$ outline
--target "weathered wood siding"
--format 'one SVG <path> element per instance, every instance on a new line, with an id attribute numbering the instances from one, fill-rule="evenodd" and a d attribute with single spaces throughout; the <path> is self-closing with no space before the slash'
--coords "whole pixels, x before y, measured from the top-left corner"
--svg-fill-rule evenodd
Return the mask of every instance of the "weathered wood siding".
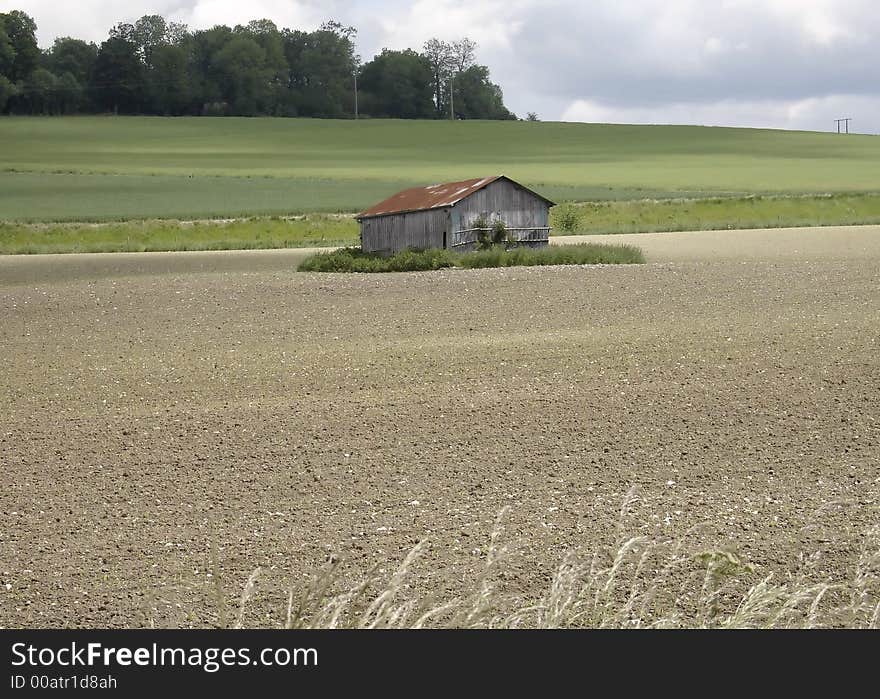
<path id="1" fill-rule="evenodd" d="M 423 249 L 444 247 L 448 231 L 449 219 L 449 208 L 380 216 L 362 219 L 360 223 L 362 249 L 367 252 L 381 252 L 390 253 L 409 248 Z"/>
<path id="2" fill-rule="evenodd" d="M 473 228 L 478 219 L 483 217 L 490 225 L 500 219 L 508 228 L 525 230 L 515 231 L 516 237 L 527 241 L 531 239 L 546 239 L 549 222 L 549 206 L 547 202 L 504 178 L 496 181 L 457 203 L 452 211 L 451 222 L 451 233 L 448 237 L 448 246 L 467 238 L 457 233 Z M 547 245 L 543 240 L 528 244 L 535 246 Z"/>
<path id="3" fill-rule="evenodd" d="M 499 220 L 503 222 L 519 245 L 539 247 L 547 244 L 549 221 L 549 204 L 540 197 L 503 177 L 491 183 L 450 207 L 395 214 L 386 214 L 365 218 L 360 221 L 362 249 L 367 252 L 391 253 L 408 248 L 424 249 L 445 247 L 463 251 L 473 248 L 479 235 L 472 230 L 480 218 L 484 218 L 489 226 Z"/>

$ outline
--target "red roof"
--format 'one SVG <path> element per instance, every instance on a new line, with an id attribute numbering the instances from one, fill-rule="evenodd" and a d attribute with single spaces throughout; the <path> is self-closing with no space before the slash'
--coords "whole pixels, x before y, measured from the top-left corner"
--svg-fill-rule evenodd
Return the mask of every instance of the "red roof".
<path id="1" fill-rule="evenodd" d="M 357 219 L 383 215 L 448 207 L 453 205 L 475 192 L 503 177 L 499 175 L 480 179 L 472 179 L 463 181 L 413 188 L 402 191 L 366 210 L 356 215 Z"/>

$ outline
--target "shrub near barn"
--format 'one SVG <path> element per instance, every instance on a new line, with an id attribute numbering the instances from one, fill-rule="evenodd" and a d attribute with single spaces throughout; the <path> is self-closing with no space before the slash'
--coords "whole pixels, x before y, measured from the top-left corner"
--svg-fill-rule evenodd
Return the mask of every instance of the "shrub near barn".
<path id="1" fill-rule="evenodd" d="M 639 247 L 621 245 L 580 244 L 567 246 L 556 246 L 538 249 L 524 248 L 507 249 L 503 246 L 498 245 L 468 253 L 457 253 L 440 249 L 431 249 L 422 251 L 406 250 L 387 256 L 366 253 L 358 248 L 349 248 L 313 255 L 300 264 L 299 271 L 308 272 L 350 272 L 373 273 L 438 270 L 445 268 L 458 267 L 467 269 L 524 266 L 611 264 L 638 264 L 646 261 Z"/>

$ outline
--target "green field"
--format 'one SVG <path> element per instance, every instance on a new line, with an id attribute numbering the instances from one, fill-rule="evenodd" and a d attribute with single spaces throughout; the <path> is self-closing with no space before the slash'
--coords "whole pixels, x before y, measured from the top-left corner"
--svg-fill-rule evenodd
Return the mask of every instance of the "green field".
<path id="1" fill-rule="evenodd" d="M 0 219 L 24 221 L 90 221 L 155 218 L 187 218 L 356 211 L 404 187 L 502 172 L 561 202 L 685 198 L 770 193 L 865 192 L 879 190 L 880 137 L 722 128 L 507 122 L 353 121 L 291 119 L 110 117 L 28 118 L 0 118 Z"/>

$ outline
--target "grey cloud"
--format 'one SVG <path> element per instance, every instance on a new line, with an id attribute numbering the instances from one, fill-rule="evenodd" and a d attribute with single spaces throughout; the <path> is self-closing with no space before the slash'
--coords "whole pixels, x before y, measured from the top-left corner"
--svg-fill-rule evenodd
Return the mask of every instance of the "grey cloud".
<path id="1" fill-rule="evenodd" d="M 576 3 L 557 3 L 551 7 L 531 10 L 524 21 L 526 29 L 515 58 L 520 84 L 533 84 L 535 93 L 562 98 L 589 98 L 624 106 L 690 101 L 709 102 L 727 99 L 763 100 L 770 99 L 789 100 L 836 94 L 876 94 L 880 45 L 863 37 L 878 35 L 880 16 L 868 3 L 861 3 L 865 10 L 848 18 L 859 35 L 852 38 L 840 37 L 825 45 L 809 38 L 782 17 L 752 9 L 746 13 L 733 9 L 703 8 L 699 28 L 684 28 L 678 35 L 674 32 L 665 40 L 647 13 L 644 22 L 638 24 L 607 9 L 610 3 L 593 3 L 587 7 Z M 528 37 L 554 37 L 549 41 L 528 41 Z"/>
<path id="2" fill-rule="evenodd" d="M 728 109 L 734 126 L 739 115 L 767 101 L 778 104 L 769 126 L 811 125 L 822 129 L 828 114 L 808 105 L 824 99 L 825 110 L 868 105 L 880 97 L 876 68 L 880 62 L 880 17 L 873 0 L 724 0 L 709 2 L 694 0 L 393 0 L 254 0 L 244 5 L 237 0 L 158 0 L 121 6 L 109 0 L 83 0 L 76 6 L 58 6 L 55 0 L 0 1 L 0 8 L 16 6 L 33 13 L 41 28 L 41 43 L 47 45 L 56 34 L 72 34 L 100 40 L 112 24 L 148 13 L 160 13 L 198 28 L 209 20 L 230 23 L 266 16 L 285 27 L 296 21 L 316 22 L 332 17 L 360 28 L 358 44 L 365 61 L 384 46 L 419 48 L 430 35 L 451 36 L 471 35 L 481 40 L 479 59 L 490 66 L 494 79 L 503 87 L 508 104 L 518 113 L 536 110 L 546 119 L 585 111 L 569 109 L 576 103 L 600 104 L 602 116 L 654 113 L 659 121 L 688 113 L 681 105 L 750 105 L 747 110 Z M 809 103 L 797 121 L 785 120 L 786 105 Z M 862 125 L 880 131 L 880 115 L 862 114 Z M 719 114 L 719 109 L 708 109 L 703 114 Z"/>

